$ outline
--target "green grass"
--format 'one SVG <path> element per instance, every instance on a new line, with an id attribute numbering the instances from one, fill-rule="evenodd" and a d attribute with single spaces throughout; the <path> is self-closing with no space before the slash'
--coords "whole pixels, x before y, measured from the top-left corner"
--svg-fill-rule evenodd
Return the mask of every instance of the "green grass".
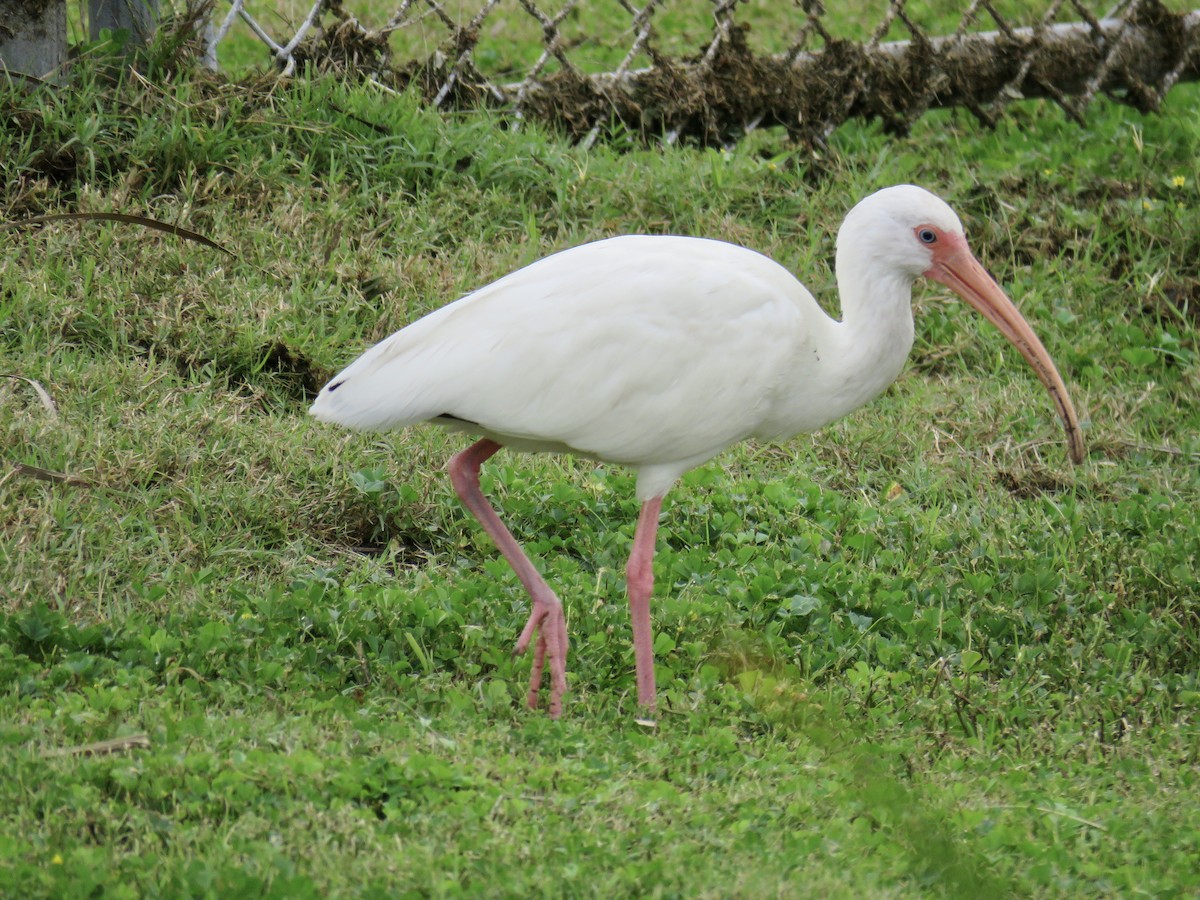
<path id="1" fill-rule="evenodd" d="M 960 113 L 929 115 L 906 140 L 886 139 L 870 124 L 843 127 L 819 172 L 777 134 L 757 134 L 731 151 L 598 146 L 587 153 L 533 127 L 514 132 L 486 113 L 437 117 L 410 99 L 329 82 L 237 86 L 188 74 L 114 87 L 86 68 L 67 89 L 2 97 L 12 127 L 0 132 L 4 219 L 83 209 L 152 215 L 219 239 L 238 259 L 138 227 L 83 222 L 0 232 L 0 373 L 36 380 L 55 402 L 53 415 L 26 382 L 0 378 L 0 685 L 4 776 L 0 783 L 0 881 L 12 896 L 978 896 L 1185 896 L 1199 891 L 1200 433 L 1197 311 L 1200 306 L 1200 93 L 1181 86 L 1157 117 L 1098 102 L 1081 131 L 1050 105 L 1021 105 L 991 134 Z M 839 218 L 865 192 L 903 180 L 931 186 L 963 212 L 973 246 L 1041 332 L 1087 422 L 1090 460 L 1072 469 L 1042 388 L 992 329 L 937 288 L 919 286 L 914 364 L 880 401 L 813 437 L 739 448 L 687 476 L 667 500 L 653 604 L 662 713 L 656 731 L 638 726 L 622 573 L 637 511 L 629 472 L 569 459 L 502 455 L 486 468 L 485 485 L 566 603 L 572 642 L 569 695 L 561 722 L 522 709 L 528 661 L 509 654 L 528 609 L 519 584 L 451 494 L 443 464 L 462 441 L 425 428 L 383 437 L 346 434 L 304 416 L 311 390 L 369 343 L 463 292 L 561 247 L 620 232 L 663 231 L 725 237 L 778 257 L 836 310 L 830 261 Z M 150 746 L 91 757 L 64 752 L 96 741 L 145 734 Z M 72 477 L 72 484 L 32 478 L 28 466 Z"/>

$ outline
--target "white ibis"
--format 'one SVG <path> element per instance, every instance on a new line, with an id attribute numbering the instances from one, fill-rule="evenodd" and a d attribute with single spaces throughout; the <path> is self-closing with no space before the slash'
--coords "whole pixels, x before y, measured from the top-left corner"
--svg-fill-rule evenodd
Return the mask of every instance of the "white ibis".
<path id="1" fill-rule="evenodd" d="M 682 474 L 744 439 L 778 440 L 820 428 L 876 398 L 900 373 L 914 341 L 911 284 L 922 274 L 949 287 L 992 322 L 1034 368 L 1063 420 L 1071 459 L 1081 463 L 1085 448 L 1075 411 L 1055 364 L 1020 312 L 969 251 L 960 221 L 948 204 L 922 188 L 905 185 L 880 190 L 852 208 L 838 234 L 836 272 L 844 319 L 833 321 L 789 271 L 757 252 L 721 241 L 675 236 L 621 236 L 580 246 L 544 258 L 423 317 L 366 351 L 324 387 L 309 411 L 317 419 L 363 430 L 393 429 L 427 421 L 480 438 L 448 463 L 454 489 L 511 565 L 532 599 L 532 611 L 515 647 L 522 654 L 537 632 L 527 703 L 535 709 L 545 661 L 551 672 L 549 714 L 558 717 L 564 692 L 568 641 L 562 605 L 479 489 L 480 466 L 503 446 L 526 452 L 565 452 L 635 468 L 641 510 L 626 571 L 640 705 L 653 713 L 656 701 L 649 605 L 656 534 L 663 495 Z"/>

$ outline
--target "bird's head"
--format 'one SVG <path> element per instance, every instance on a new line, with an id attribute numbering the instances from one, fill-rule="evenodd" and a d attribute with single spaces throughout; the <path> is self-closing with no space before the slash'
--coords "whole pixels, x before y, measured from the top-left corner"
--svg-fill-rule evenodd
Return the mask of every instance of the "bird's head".
<path id="1" fill-rule="evenodd" d="M 1084 457 L 1084 445 L 1076 414 L 1065 386 L 1049 354 L 1012 301 L 976 259 L 968 246 L 959 217 L 945 202 L 928 191 L 912 185 L 899 185 L 878 191 L 859 202 L 847 216 L 839 233 L 839 272 L 862 265 L 899 274 L 911 280 L 923 275 L 948 287 L 987 318 L 1012 343 L 1031 366 L 1052 397 L 1066 430 L 1070 458 L 1078 464 Z M 842 257 L 845 242 L 849 258 Z"/>
<path id="2" fill-rule="evenodd" d="M 867 248 L 873 262 L 883 265 L 912 279 L 922 276 L 935 277 L 935 266 L 949 255 L 968 252 L 962 224 L 953 209 L 937 196 L 922 188 L 912 185 L 899 185 L 880 190 L 859 202 L 848 214 L 839 233 L 838 244 L 840 251 L 846 244 Z"/>

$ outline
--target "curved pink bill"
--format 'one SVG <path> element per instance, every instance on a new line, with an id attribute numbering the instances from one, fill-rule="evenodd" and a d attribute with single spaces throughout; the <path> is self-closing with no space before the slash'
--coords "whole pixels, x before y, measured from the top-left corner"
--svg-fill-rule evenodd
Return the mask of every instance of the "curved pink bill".
<path id="1" fill-rule="evenodd" d="M 1069 455 L 1073 463 L 1081 464 L 1085 456 L 1085 445 L 1076 413 L 1062 378 L 1047 351 L 1014 304 L 963 244 L 935 255 L 934 265 L 924 274 L 948 287 L 981 313 L 1012 343 L 1031 366 L 1051 396 L 1065 429 Z"/>

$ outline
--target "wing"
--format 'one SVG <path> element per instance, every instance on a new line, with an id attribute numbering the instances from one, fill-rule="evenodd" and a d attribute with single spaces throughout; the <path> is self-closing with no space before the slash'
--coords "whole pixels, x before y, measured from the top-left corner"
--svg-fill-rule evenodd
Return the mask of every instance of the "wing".
<path id="1" fill-rule="evenodd" d="M 681 237 L 624 236 L 563 251 L 513 273 L 413 323 L 367 351 L 325 387 L 310 410 L 317 418 L 363 429 L 388 429 L 436 418 L 524 449 L 569 450 L 611 461 L 637 465 L 706 458 L 751 433 L 765 420 L 780 390 L 789 359 L 806 341 L 806 324 L 823 315 L 810 295 L 787 271 L 761 254 L 723 242 Z"/>

